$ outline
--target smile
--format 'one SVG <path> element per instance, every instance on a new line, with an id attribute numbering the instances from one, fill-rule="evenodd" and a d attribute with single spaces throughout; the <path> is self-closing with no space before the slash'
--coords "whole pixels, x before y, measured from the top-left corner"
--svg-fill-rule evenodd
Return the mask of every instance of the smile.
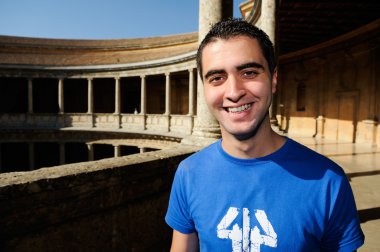
<path id="1" fill-rule="evenodd" d="M 231 113 L 237 113 L 245 111 L 251 108 L 252 106 L 252 104 L 245 104 L 239 107 L 230 108 L 226 108 L 227 111 Z"/>

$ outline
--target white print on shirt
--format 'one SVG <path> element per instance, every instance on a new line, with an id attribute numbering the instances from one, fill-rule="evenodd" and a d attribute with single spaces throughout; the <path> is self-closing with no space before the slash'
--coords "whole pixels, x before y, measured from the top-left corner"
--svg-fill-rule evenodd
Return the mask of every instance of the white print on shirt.
<path id="1" fill-rule="evenodd" d="M 272 247 L 277 247 L 277 235 L 272 226 L 266 215 L 265 211 L 261 210 L 254 210 L 256 218 L 261 228 L 265 234 L 264 235 L 260 234 L 260 230 L 259 227 L 255 226 L 251 229 L 250 224 L 250 212 L 248 208 L 243 208 L 243 226 L 241 229 L 238 224 L 233 225 L 232 229 L 228 229 L 239 214 L 239 209 L 234 207 L 230 207 L 225 215 L 217 226 L 217 234 L 218 238 L 225 239 L 232 239 L 232 252 L 260 252 L 260 246 L 264 245 Z"/>

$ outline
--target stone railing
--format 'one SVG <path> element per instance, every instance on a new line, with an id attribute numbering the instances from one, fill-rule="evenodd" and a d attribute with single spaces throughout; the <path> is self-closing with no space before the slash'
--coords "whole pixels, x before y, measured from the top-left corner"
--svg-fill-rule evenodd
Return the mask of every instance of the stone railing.
<path id="1" fill-rule="evenodd" d="M 164 216 L 167 208 L 168 198 L 175 170 L 181 160 L 195 151 L 195 147 L 179 145 L 175 148 L 129 156 L 41 169 L 29 172 L 17 172 L 0 174 L 0 251 L 82 251 L 167 251 L 170 245 L 171 231 L 164 221 Z"/>
<path id="2" fill-rule="evenodd" d="M 0 114 L 0 127 L 5 129 L 10 128 L 63 128 L 67 127 L 74 128 L 92 128 L 109 130 L 118 129 L 122 129 L 133 132 L 136 131 L 147 131 L 157 133 L 162 133 L 171 132 L 186 135 L 190 135 L 193 127 L 193 116 L 187 115 L 174 115 L 152 114 L 143 115 L 139 114 L 105 114 L 96 113 L 92 114 L 82 113 L 52 114 L 36 114 Z"/>

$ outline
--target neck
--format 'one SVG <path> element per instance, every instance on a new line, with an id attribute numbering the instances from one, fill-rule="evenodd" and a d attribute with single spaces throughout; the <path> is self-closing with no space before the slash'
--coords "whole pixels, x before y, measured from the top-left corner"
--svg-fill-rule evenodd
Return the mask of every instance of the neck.
<path id="1" fill-rule="evenodd" d="M 228 134 L 222 130 L 222 146 L 225 151 L 229 154 L 235 157 L 242 158 L 257 158 L 261 157 L 266 156 L 278 150 L 285 142 L 285 138 L 279 135 L 272 130 L 270 124 L 268 115 L 264 120 L 262 124 L 254 135 L 249 138 L 242 140 L 232 135 Z"/>

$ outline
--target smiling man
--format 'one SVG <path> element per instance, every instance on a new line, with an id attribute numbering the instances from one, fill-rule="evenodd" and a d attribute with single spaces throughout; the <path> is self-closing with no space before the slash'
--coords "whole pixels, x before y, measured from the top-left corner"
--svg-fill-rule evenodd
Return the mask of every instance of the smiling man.
<path id="1" fill-rule="evenodd" d="M 198 70 L 203 81 L 205 98 L 208 107 L 220 124 L 222 139 L 184 160 L 179 166 L 173 183 L 166 221 L 173 229 L 172 251 L 245 251 L 353 251 L 363 244 L 364 237 L 359 224 L 354 198 L 349 184 L 342 169 L 330 160 L 290 139 L 277 134 L 271 129 L 268 111 L 277 85 L 277 74 L 273 46 L 268 37 L 263 31 L 240 19 L 231 19 L 215 24 L 200 45 L 197 54 Z"/>

